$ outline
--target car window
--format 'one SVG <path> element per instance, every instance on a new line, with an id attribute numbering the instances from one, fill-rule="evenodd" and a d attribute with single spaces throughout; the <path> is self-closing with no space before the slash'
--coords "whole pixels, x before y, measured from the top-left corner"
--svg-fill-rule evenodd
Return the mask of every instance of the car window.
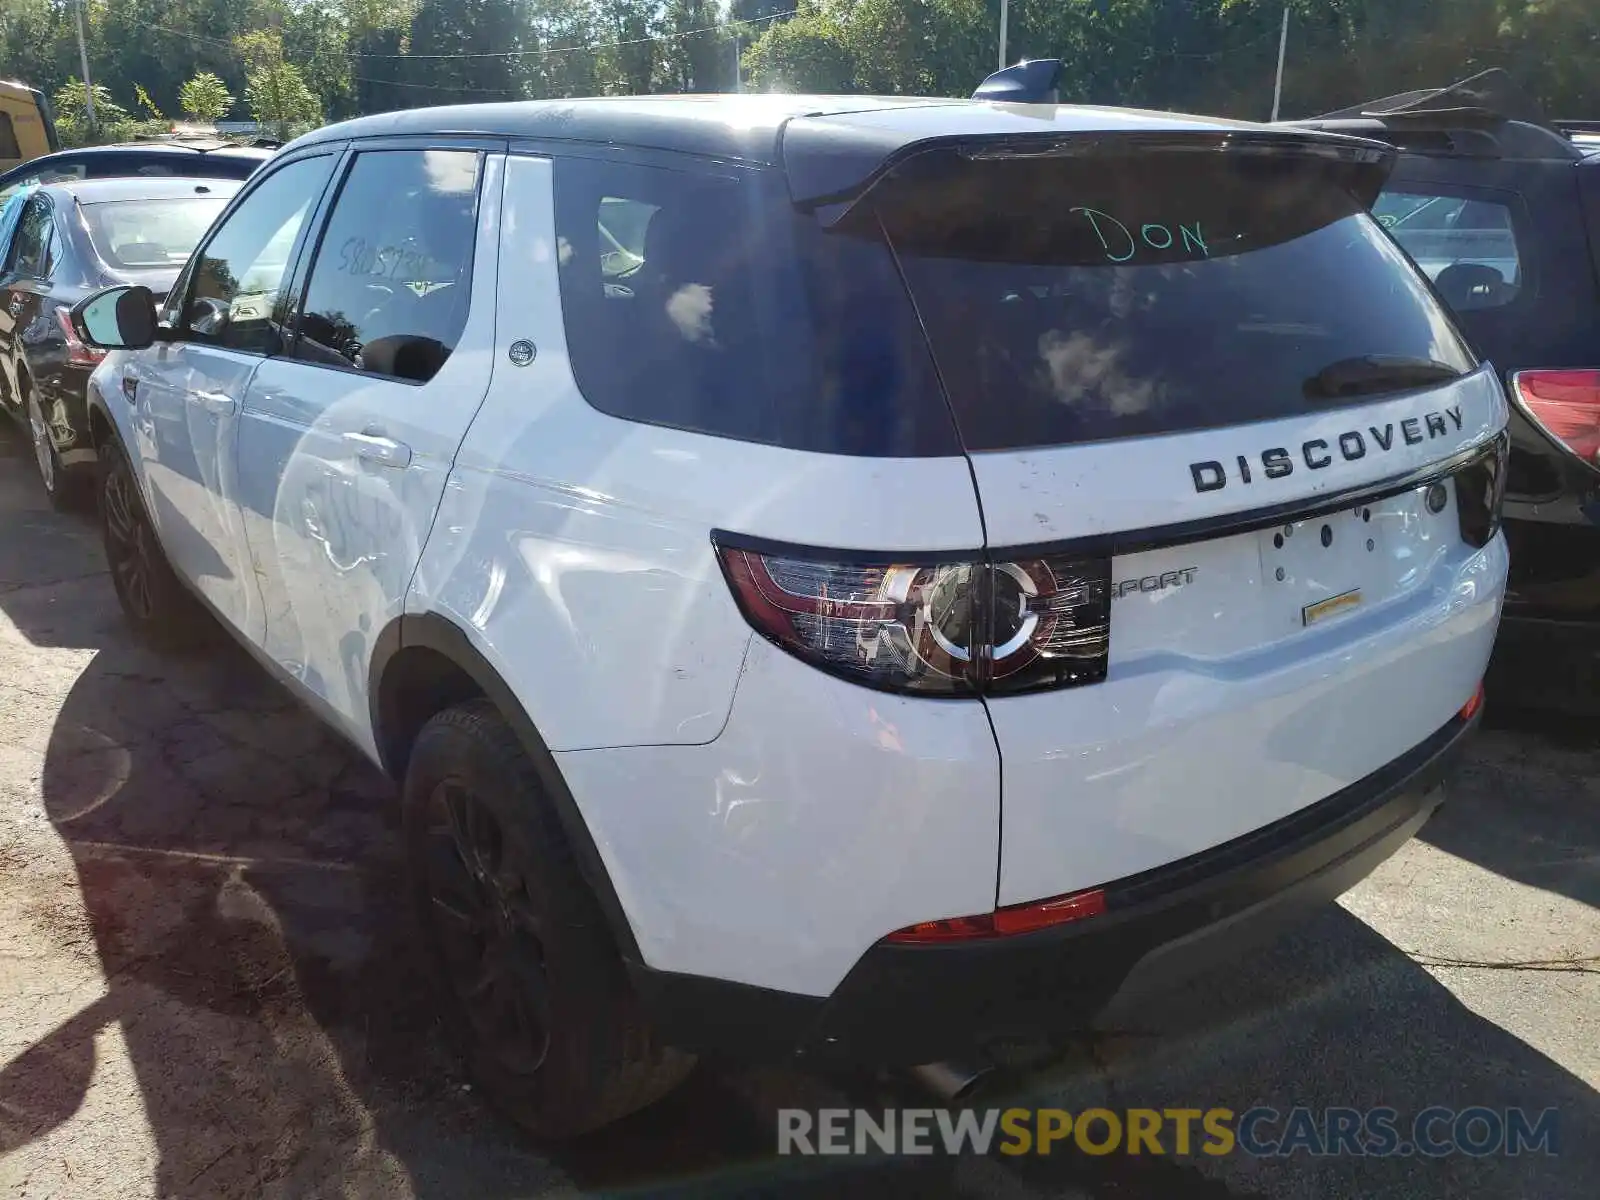
<path id="1" fill-rule="evenodd" d="M 20 221 L 21 214 L 27 203 L 27 193 L 20 191 L 0 195 L 0 272 L 6 271 L 14 233 Z"/>
<path id="2" fill-rule="evenodd" d="M 176 173 L 191 177 L 206 177 L 243 180 L 249 177 L 262 165 L 264 160 L 231 155 L 197 154 L 181 162 L 180 168 Z"/>
<path id="3" fill-rule="evenodd" d="M 597 230 L 600 238 L 601 270 L 608 279 L 629 275 L 643 263 L 645 233 L 651 218 L 658 210 L 656 206 L 628 198 L 605 196 L 600 201 Z"/>
<path id="4" fill-rule="evenodd" d="M 942 150 L 915 157 L 872 193 L 875 204 L 841 224 L 865 231 L 876 217 L 895 250 L 925 327 L 965 445 L 974 450 L 999 450 L 1162 435 L 1311 414 L 1458 377 L 1477 365 L 1441 307 L 1357 197 L 1373 183 L 1369 171 L 1296 154 L 1200 154 L 1156 151 L 978 157 Z"/>
<path id="5" fill-rule="evenodd" d="M 103 261 L 115 270 L 170 269 L 185 264 L 203 235 L 227 204 L 226 196 L 194 196 L 90 203 L 81 206 L 90 239 Z"/>
<path id="6" fill-rule="evenodd" d="M 418 382 L 430 381 L 451 355 L 466 323 L 476 230 L 476 210 L 481 157 L 475 150 L 370 151 L 357 155 L 339 192 L 310 273 L 294 356 L 308 361 Z"/>
<path id="7" fill-rule="evenodd" d="M 36 195 L 26 203 L 13 243 L 6 271 L 22 276 L 41 279 L 47 277 L 51 263 L 51 249 L 54 230 L 51 203 L 42 195 Z"/>
<path id="8" fill-rule="evenodd" d="M 956 453 L 958 448 L 928 350 L 884 244 L 830 235 L 791 204 L 780 175 L 721 167 L 675 170 L 628 162 L 574 157 L 556 159 L 554 175 L 560 283 L 568 353 L 583 398 L 600 411 L 626 419 L 797 449 L 860 455 L 918 456 Z"/>
<path id="9" fill-rule="evenodd" d="M 179 329 L 188 339 L 261 354 L 281 351 L 288 299 L 282 292 L 288 281 L 290 259 L 299 233 L 317 203 L 334 167 L 334 156 L 322 155 L 293 161 L 268 177 L 233 210 L 204 248 L 195 264 Z"/>
<path id="10" fill-rule="evenodd" d="M 1374 216 L 1427 274 L 1448 304 L 1460 311 L 1501 307 L 1514 301 L 1524 288 L 1523 269 L 1511 207 L 1507 202 L 1473 196 L 1435 194 L 1413 188 L 1382 193 L 1373 208 Z"/>
<path id="11" fill-rule="evenodd" d="M 11 116 L 5 112 L 0 112 L 0 159 L 15 160 L 23 157 Z"/>
<path id="12" fill-rule="evenodd" d="M 86 178 L 119 178 L 140 175 L 169 175 L 174 172 L 163 168 L 160 157 L 148 155 L 119 153 L 99 153 L 88 157 L 86 161 Z"/>

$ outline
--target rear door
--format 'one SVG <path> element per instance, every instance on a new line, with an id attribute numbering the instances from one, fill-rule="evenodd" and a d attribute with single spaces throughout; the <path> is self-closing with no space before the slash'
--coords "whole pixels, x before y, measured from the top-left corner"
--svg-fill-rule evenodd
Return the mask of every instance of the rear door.
<path id="1" fill-rule="evenodd" d="M 295 340 L 288 354 L 265 361 L 252 379 L 243 410 L 239 447 L 239 491 L 253 570 L 261 582 L 266 608 L 266 650 L 357 742 L 371 747 L 367 672 L 376 635 L 399 613 L 459 445 L 490 383 L 495 322 L 496 252 L 503 147 L 467 140 L 449 144 L 399 143 L 362 149 L 350 156 L 311 263 Z"/>
<path id="2" fill-rule="evenodd" d="M 1018 566 L 995 607 L 1020 614 L 1014 653 L 1062 662 L 1053 678 L 1033 661 L 1012 690 L 1002 647 L 987 702 L 1004 765 L 1000 904 L 1021 903 L 1136 874 L 1246 834 L 1361 780 L 1438 732 L 1474 692 L 1493 637 L 1503 551 L 1473 547 L 1464 535 L 1472 497 L 1431 476 L 1494 443 L 1505 422 L 1504 402 L 1424 283 L 1364 209 L 1376 187 L 1370 168 L 1309 147 L 1239 145 L 1204 157 L 1183 145 L 1070 155 L 938 154 L 903 169 L 905 188 L 889 187 L 878 209 L 928 333 L 977 482 L 991 560 Z M 1477 581 L 1454 619 L 1447 602 L 1464 579 Z"/>

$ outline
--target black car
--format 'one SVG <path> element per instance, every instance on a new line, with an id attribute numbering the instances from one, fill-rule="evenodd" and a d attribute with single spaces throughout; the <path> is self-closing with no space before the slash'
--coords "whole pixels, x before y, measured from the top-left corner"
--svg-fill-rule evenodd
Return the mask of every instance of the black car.
<path id="1" fill-rule="evenodd" d="M 1512 555 L 1511 576 L 1502 628 L 1489 681 L 1493 695 L 1521 706 L 1600 713 L 1600 136 L 1600 123 L 1549 121 L 1503 72 L 1490 71 L 1448 88 L 1406 93 L 1298 124 L 1379 139 L 1400 150 L 1396 167 L 1373 212 L 1428 277 L 1478 351 L 1498 367 L 1512 400 L 1512 448 L 1507 475 L 1505 527 Z"/>
<path id="2" fill-rule="evenodd" d="M 91 179 L 137 176 L 173 176 L 244 180 L 272 155 L 272 149 L 260 146 L 242 146 L 220 141 L 167 141 L 82 147 L 37 157 L 0 175 L 0 198 L 18 188 L 32 184 Z"/>
<path id="3" fill-rule="evenodd" d="M 117 283 L 139 283 L 164 296 L 211 222 L 241 185 L 233 179 L 134 178 L 53 184 L 21 191 L 0 204 L 0 405 L 29 430 L 44 487 L 56 504 L 68 502 L 80 473 L 95 460 L 86 428 L 85 390 L 88 377 L 104 354 L 81 343 L 67 318 L 73 304 L 95 290 Z"/>

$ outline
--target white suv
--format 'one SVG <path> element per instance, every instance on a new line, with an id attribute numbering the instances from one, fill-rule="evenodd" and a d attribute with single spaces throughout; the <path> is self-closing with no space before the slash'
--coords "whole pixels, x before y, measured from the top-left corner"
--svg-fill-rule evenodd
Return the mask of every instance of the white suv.
<path id="1" fill-rule="evenodd" d="M 965 101 L 771 96 L 613 99 L 414 111 L 326 127 L 281 150 L 221 216 L 159 313 L 138 287 L 100 292 L 74 314 L 82 337 L 113 349 L 92 386 L 107 553 L 128 619 L 151 638 L 178 641 L 206 608 L 315 711 L 400 781 L 419 908 L 452 1027 L 485 1088 L 532 1129 L 553 1136 L 592 1127 L 662 1094 L 700 1051 L 844 1058 L 893 1066 L 1024 1053 L 1088 1023 L 1118 995 L 1163 985 L 1347 888 L 1413 834 L 1440 801 L 1440 764 L 1474 722 L 1507 572 L 1499 515 L 1507 404 L 1412 265 L 1368 215 L 1391 151 L 1359 140 L 1163 114 Z"/>

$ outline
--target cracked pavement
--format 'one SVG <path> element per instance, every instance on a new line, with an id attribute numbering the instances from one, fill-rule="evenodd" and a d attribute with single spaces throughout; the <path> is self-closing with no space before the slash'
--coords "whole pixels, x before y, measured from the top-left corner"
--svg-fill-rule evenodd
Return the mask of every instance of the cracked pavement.
<path id="1" fill-rule="evenodd" d="M 1600 738 L 1537 718 L 1479 736 L 1439 818 L 1371 879 L 1272 949 L 1121 1018 L 1118 1029 L 1051 1068 L 991 1086 L 989 1097 L 1082 1106 L 1391 1106 L 1408 1115 L 1430 1105 L 1559 1108 L 1559 1158 L 1087 1158 L 862 1161 L 773 1159 L 775 1108 L 925 1102 L 896 1082 L 704 1065 L 679 1094 L 609 1130 L 558 1149 L 535 1147 L 485 1108 L 462 1080 L 433 1019 L 402 901 L 392 789 L 225 641 L 187 658 L 162 658 L 134 644 L 120 622 L 91 518 L 50 512 L 20 436 L 0 430 L 0 1194 L 18 1197 L 540 1197 L 598 1193 L 803 1197 L 1243 1197 L 1592 1196 L 1600 1154 Z"/>

